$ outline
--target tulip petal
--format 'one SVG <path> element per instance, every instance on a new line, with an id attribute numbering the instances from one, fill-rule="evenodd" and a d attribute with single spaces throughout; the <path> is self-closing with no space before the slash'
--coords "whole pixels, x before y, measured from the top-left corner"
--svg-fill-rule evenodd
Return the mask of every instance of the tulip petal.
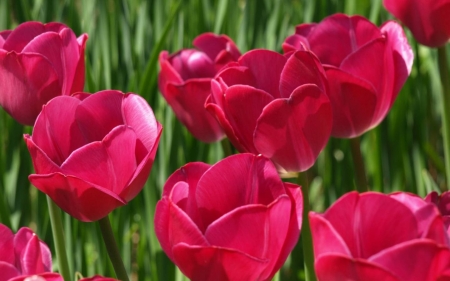
<path id="1" fill-rule="evenodd" d="M 257 122 L 254 137 L 254 143 L 257 150 L 266 157 L 270 158 L 285 171 L 292 172 L 304 171 L 313 165 L 317 157 L 328 141 L 331 132 L 332 124 L 332 111 L 331 106 L 327 97 L 316 85 L 306 84 L 299 87 L 294 91 L 289 99 L 279 99 L 275 100 L 265 107 Z"/>
<path id="2" fill-rule="evenodd" d="M 318 57 L 322 64 L 327 64 L 339 67 L 344 59 L 349 55 L 369 42 L 381 37 L 381 34 L 378 28 L 372 23 L 366 19 L 360 16 L 354 16 L 350 17 L 343 14 L 336 14 L 326 18 L 316 25 L 310 31 L 307 37 L 312 50 Z"/>
<path id="3" fill-rule="evenodd" d="M 9 281 L 64 281 L 61 275 L 56 273 L 46 272 L 48 273 L 44 273 L 36 275 L 21 275 L 21 276 L 10 279 Z"/>
<path id="4" fill-rule="evenodd" d="M 124 96 L 120 91 L 108 90 L 104 90 L 91 95 L 83 100 L 78 107 L 75 114 L 75 118 L 80 129 L 87 143 L 98 141 L 101 141 L 114 127 L 125 124 L 122 115 L 122 103 Z"/>
<path id="5" fill-rule="evenodd" d="M 316 260 L 322 256 L 330 254 L 340 254 L 351 257 L 352 254 L 340 234 L 336 230 L 330 222 L 323 216 L 310 211 L 309 217 L 313 241 L 314 251 L 314 255 Z"/>
<path id="6" fill-rule="evenodd" d="M 240 53 L 238 49 L 233 42 L 228 36 L 224 35 L 217 35 L 213 33 L 208 32 L 200 35 L 196 37 L 193 41 L 193 46 L 205 53 L 211 60 L 215 60 L 215 59 L 221 52 L 225 50 L 226 52 L 231 54 L 231 58 L 234 58 L 236 61 L 240 55 Z"/>
<path id="7" fill-rule="evenodd" d="M 238 61 L 240 65 L 245 66 L 249 69 L 253 76 L 255 80 L 255 87 L 264 91 L 270 94 L 275 98 L 279 98 L 280 96 L 279 84 L 281 73 L 287 60 L 284 56 L 276 52 L 262 49 L 256 49 L 248 52 L 241 56 Z"/>
<path id="8" fill-rule="evenodd" d="M 265 106 L 273 100 L 273 97 L 266 92 L 249 86 L 241 85 L 231 86 L 225 93 L 225 97 L 224 112 L 228 121 L 233 128 L 236 137 L 245 149 L 243 152 L 249 152 L 254 154 L 258 154 L 258 150 L 254 146 L 253 141 L 254 133 L 258 119 Z"/>
<path id="9" fill-rule="evenodd" d="M 158 76 L 158 85 L 159 89 L 164 97 L 166 97 L 166 87 L 168 83 L 181 84 L 184 82 L 180 75 L 177 72 L 172 66 L 170 63 L 169 58 L 169 53 L 166 51 L 162 51 L 159 55 L 159 62 L 161 70 Z"/>
<path id="10" fill-rule="evenodd" d="M 182 85 L 167 84 L 166 91 L 166 99 L 173 110 L 175 114 L 182 124 L 186 126 L 190 133 L 196 138 L 204 142 L 214 142 L 223 138 L 224 134 L 218 122 L 204 107 L 206 99 L 211 93 L 211 80 L 204 78 L 202 79 L 191 79 Z"/>
<path id="11" fill-rule="evenodd" d="M 44 24 L 34 21 L 28 21 L 17 26 L 9 35 L 2 48 L 9 51 L 21 52 L 28 43 L 36 37 L 46 32 L 50 32 L 59 33 L 63 29 L 68 27 L 63 24 L 55 22 Z"/>
<path id="12" fill-rule="evenodd" d="M 268 261 L 260 260 L 235 250 L 218 248 L 213 246 L 209 247 L 191 246 L 181 243 L 173 248 L 175 262 L 184 274 L 193 281 L 210 280 L 218 281 L 239 280 L 260 280 L 259 277 L 267 262 Z"/>
<path id="13" fill-rule="evenodd" d="M 0 31 L 0 49 L 3 49 L 3 44 L 4 46 L 5 41 L 9 35 L 10 35 L 12 31 L 10 30 L 3 30 L 5 31 Z"/>
<path id="14" fill-rule="evenodd" d="M 400 280 L 417 281 L 433 281 L 446 269 L 450 269 L 450 250 L 446 247 L 437 245 L 433 240 L 413 240 L 392 247 L 370 258 L 371 262 L 378 264 L 399 277 Z"/>
<path id="15" fill-rule="evenodd" d="M 73 176 L 67 176 L 57 173 L 46 175 L 38 175 L 34 174 L 29 176 L 30 182 L 40 190 L 45 193 L 63 210 L 78 220 L 87 222 L 99 220 L 109 214 L 114 209 L 127 203 L 109 190 L 92 184 Z"/>
<path id="16" fill-rule="evenodd" d="M 88 34 L 83 34 L 77 38 L 77 40 L 79 47 L 79 57 L 74 76 L 73 80 L 72 87 L 70 90 L 70 93 L 74 93 L 81 92 L 84 90 L 85 80 L 85 52 L 86 42 L 88 38 Z"/>
<path id="17" fill-rule="evenodd" d="M 14 245 L 13 238 L 14 240 L 14 235 L 12 231 L 9 228 L 2 224 L 0 224 L 0 253 L 2 253 L 0 256 L 0 265 L 3 262 L 14 264 L 15 260 Z"/>
<path id="18" fill-rule="evenodd" d="M 280 196 L 286 193 L 283 185 L 272 163 L 267 159 L 261 156 L 255 156 L 251 154 L 239 154 L 228 157 L 217 163 L 203 175 L 198 184 L 196 192 L 197 205 L 204 225 L 207 226 L 223 215 L 239 207 L 251 204 L 257 204 L 268 205 Z"/>
<path id="19" fill-rule="evenodd" d="M 72 152 L 87 143 L 75 119 L 75 112 L 80 103 L 80 100 L 67 96 L 61 96 L 52 100 L 44 106 L 40 114 L 33 130 L 32 141 L 37 148 L 45 153 L 47 157 L 53 161 L 57 165 L 61 165 L 69 156 Z M 37 173 L 49 173 L 54 171 L 48 169 L 41 168 L 43 163 L 39 162 L 33 157 Z"/>
<path id="20" fill-rule="evenodd" d="M 373 87 L 369 83 L 339 69 L 335 68 L 327 68 L 326 72 L 328 77 L 329 85 L 330 89 L 329 96 L 333 109 L 333 123 L 332 136 L 342 138 L 352 138 L 360 135 L 372 127 L 372 122 L 377 104 L 377 96 Z"/>
<path id="21" fill-rule="evenodd" d="M 353 280 L 376 281 L 395 281 L 410 280 L 408 279 L 401 279 L 376 264 L 368 262 L 364 260 L 354 259 L 344 256 L 335 254 L 333 255 L 324 255 L 315 260 L 315 268 L 318 280 L 331 281 Z"/>
<path id="22" fill-rule="evenodd" d="M 25 141 L 31 157 L 35 171 L 38 174 L 47 174 L 57 172 L 61 172 L 60 167 L 51 160 L 44 151 L 33 142 L 32 137 L 28 135 L 24 135 L 24 139 Z"/>
<path id="23" fill-rule="evenodd" d="M 14 52 L 6 52 L 0 49 L 0 82 L 2 94 L 0 96 L 0 105 L 15 119 L 20 123 L 26 125 L 33 125 L 35 120 L 42 108 L 42 105 L 52 98 L 61 94 L 61 88 L 60 88 L 57 74 L 48 60 L 41 56 L 36 54 L 18 54 Z"/>
<path id="24" fill-rule="evenodd" d="M 154 227 L 156 236 L 163 250 L 174 263 L 175 261 L 172 251 L 173 247 L 179 243 L 186 243 L 192 245 L 207 246 L 209 244 L 198 227 L 195 224 L 182 210 L 167 197 L 164 197 L 157 203 L 154 218 Z M 188 188 L 186 183 L 180 182 L 177 186 L 177 188 Z"/>
<path id="25" fill-rule="evenodd" d="M 16 235 L 15 240 L 16 251 L 20 251 L 17 256 L 20 256 L 20 269 L 22 274 L 37 274 L 46 272 L 50 272 L 52 269 L 52 260 L 51 253 L 48 247 L 42 242 L 39 239 L 30 229 L 25 228 L 21 228 Z M 23 243 L 26 242 L 23 248 L 17 246 L 19 243 Z M 24 239 L 20 242 L 22 234 Z M 25 230 L 29 233 L 24 233 Z"/>
<path id="26" fill-rule="evenodd" d="M 19 271 L 11 264 L 6 262 L 0 261 L 0 273 L 1 271 L 0 277 L 0 281 L 9 281 L 13 278 L 17 276 L 21 275 Z"/>
<path id="27" fill-rule="evenodd" d="M 315 84 L 324 92 L 326 92 L 326 83 L 327 83 L 325 71 L 316 57 L 311 52 L 305 51 L 299 51 L 290 56 L 281 74 L 280 83 L 280 93 L 282 98 L 289 98 L 296 88 L 305 84 Z"/>

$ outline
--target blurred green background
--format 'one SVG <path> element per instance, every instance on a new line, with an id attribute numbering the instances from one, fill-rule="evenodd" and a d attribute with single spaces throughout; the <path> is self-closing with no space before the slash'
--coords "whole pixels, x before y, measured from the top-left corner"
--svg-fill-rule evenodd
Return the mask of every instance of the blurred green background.
<path id="1" fill-rule="evenodd" d="M 126 92 L 135 92 L 146 98 L 164 128 L 155 162 L 149 179 L 144 189 L 130 204 L 113 212 L 110 217 L 127 269 L 133 280 L 183 280 L 182 276 L 161 250 L 153 230 L 154 207 L 165 181 L 173 171 L 190 161 L 218 162 L 223 155 L 220 143 L 206 145 L 195 140 L 174 117 L 157 89 L 158 55 L 162 49 L 172 53 L 182 48 L 192 48 L 191 42 L 200 33 L 209 31 L 226 34 L 234 40 L 242 52 L 255 48 L 263 48 L 281 51 L 281 44 L 286 37 L 294 33 L 295 25 L 305 22 L 320 21 L 328 15 L 338 12 L 363 15 L 378 25 L 392 17 L 382 8 L 381 0 L 221 0 L 217 1 L 203 0 L 178 1 L 174 0 L 96 0 L 0 0 L 0 30 L 12 29 L 22 22 L 33 20 L 44 22 L 59 21 L 71 27 L 77 35 L 88 33 L 86 56 L 86 92 L 94 92 L 105 89 L 116 89 Z M 387 193 L 399 190 L 412 192 L 423 196 L 432 190 L 446 189 L 440 117 L 441 105 L 439 77 L 435 51 L 418 45 L 406 31 L 415 54 L 415 60 L 411 76 L 403 88 L 388 116 L 381 125 L 362 136 L 361 147 L 365 161 L 370 189 Z M 33 170 L 30 158 L 22 137 L 23 133 L 31 133 L 31 128 L 19 125 L 0 108 L 0 220 L 15 231 L 22 226 L 30 226 L 54 250 L 45 196 L 30 185 L 27 177 Z M 354 188 L 354 173 L 348 140 L 330 139 L 329 144 L 309 173 L 311 189 L 310 195 L 314 210 L 322 211 L 344 193 Z M 104 247 L 97 224 L 79 222 L 64 214 L 65 233 L 71 271 L 87 276 L 98 274 L 115 276 Z M 302 280 L 302 258 L 296 256 L 288 261 L 278 277 L 282 280 Z"/>

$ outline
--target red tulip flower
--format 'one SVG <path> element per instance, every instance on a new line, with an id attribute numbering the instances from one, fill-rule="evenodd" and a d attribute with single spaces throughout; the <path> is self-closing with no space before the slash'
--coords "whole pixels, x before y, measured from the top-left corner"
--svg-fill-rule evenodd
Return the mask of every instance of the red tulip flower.
<path id="1" fill-rule="evenodd" d="M 131 93 L 125 94 L 118 91 L 107 90 L 93 94 L 81 93 L 74 96 L 63 96 L 55 98 L 43 107 L 34 127 L 32 136 L 26 135 L 24 137 L 31 155 L 36 174 L 30 175 L 29 179 L 33 185 L 46 194 L 62 209 L 74 217 L 82 221 L 93 221 L 101 219 L 114 209 L 125 204 L 138 194 L 148 178 L 154 159 L 162 129 L 161 125 L 157 122 L 151 109 L 145 100 L 139 96 Z"/>
<path id="2" fill-rule="evenodd" d="M 69 95 L 76 92 L 83 91 L 84 86 L 85 70 L 84 56 L 85 44 L 88 37 L 85 33 L 77 38 L 71 29 L 60 23 L 52 23 L 44 24 L 37 22 L 25 22 L 12 31 L 8 30 L 0 32 L 0 105 L 9 114 L 20 123 L 26 125 L 33 125 L 44 104 L 56 96 Z"/>
<path id="3" fill-rule="evenodd" d="M 395 281 L 426 281 L 449 280 L 450 276 L 450 250 L 448 246 L 449 238 L 444 228 L 443 220 L 435 206 L 416 196 L 403 193 L 388 195 L 372 192 L 360 194 L 351 191 L 339 199 L 323 214 L 318 214 L 313 212 L 309 214 L 313 239 L 316 272 L 319 280 L 332 281 L 336 280 Z"/>
<path id="4" fill-rule="evenodd" d="M 326 72 L 330 88 L 328 93 L 333 109 L 333 123 L 332 136 L 342 138 L 351 138 L 359 136 L 379 124 L 385 117 L 392 106 L 399 92 L 410 73 L 413 61 L 413 53 L 400 25 L 392 21 L 387 22 L 379 28 L 361 16 L 349 16 L 341 14 L 336 14 L 326 18 L 318 24 L 301 24 L 296 27 L 296 34 L 287 38 L 283 45 L 283 50 L 288 53 L 298 49 L 308 49 L 315 53 L 320 60 Z"/>
<path id="5" fill-rule="evenodd" d="M 163 250 L 188 278 L 194 281 L 257 280 L 270 280 L 281 267 L 298 240 L 302 219 L 302 194 L 298 186 L 281 181 L 273 164 L 266 158 L 245 153 L 230 156 L 212 166 L 198 162 L 187 164 L 171 175 L 164 186 L 163 197 L 157 204 L 155 214 L 155 232 Z"/>
<path id="6" fill-rule="evenodd" d="M 297 172 L 306 170 L 313 165 L 317 157 L 328 141 L 330 135 L 332 123 L 332 109 L 326 93 L 326 80 L 324 71 L 316 57 L 308 51 L 300 51 L 293 54 L 288 58 L 275 52 L 267 50 L 253 50 L 243 55 L 238 61 L 221 71 L 212 82 L 212 93 L 204 106 L 216 116 L 233 145 L 241 152 L 247 152 L 264 155 L 276 163 L 280 172 Z"/>
<path id="7" fill-rule="evenodd" d="M 240 52 L 231 39 L 224 35 L 217 35 L 210 33 L 204 33 L 194 39 L 193 44 L 197 49 L 185 49 L 171 55 L 166 51 L 161 52 L 159 59 L 161 70 L 158 77 L 159 83 L 159 88 L 163 96 L 174 111 L 175 115 L 194 137 L 204 142 L 213 142 L 222 139 L 224 135 L 223 131 L 213 116 L 212 116 L 205 110 L 204 105 L 206 99 L 210 94 L 210 88 L 211 80 L 219 70 L 223 68 L 227 63 L 237 60 L 240 56 Z"/>
<path id="8" fill-rule="evenodd" d="M 448 16 L 450 13 L 450 0 L 384 0 L 383 3 L 384 7 L 392 14 L 401 21 L 409 28 L 416 39 L 419 43 L 429 47 L 440 47 L 447 43 L 450 38 L 450 20 Z"/>
<path id="9" fill-rule="evenodd" d="M 21 228 L 15 235 L 8 227 L 0 223 L 0 281 L 4 281 L 15 280 L 14 277 L 18 277 L 24 275 L 30 275 L 39 274 L 52 271 L 52 263 L 51 252 L 45 243 L 39 240 L 39 239 L 31 229 L 25 227 Z"/>

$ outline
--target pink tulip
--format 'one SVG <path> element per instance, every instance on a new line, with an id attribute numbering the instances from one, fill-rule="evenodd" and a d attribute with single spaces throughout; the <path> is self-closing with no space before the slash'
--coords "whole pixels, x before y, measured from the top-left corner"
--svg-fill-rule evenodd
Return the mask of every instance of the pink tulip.
<path id="1" fill-rule="evenodd" d="M 273 161 L 281 172 L 297 172 L 306 170 L 313 165 L 317 157 L 328 141 L 330 135 L 332 123 L 332 109 L 326 93 L 327 89 L 325 74 L 318 60 L 312 53 L 305 51 L 299 51 L 293 54 L 288 58 L 272 51 L 266 50 L 253 50 L 243 55 L 238 61 L 221 71 L 212 82 L 212 93 L 205 104 L 206 108 L 216 116 L 233 145 L 241 152 L 248 152 L 256 154 L 261 154 Z"/>
<path id="2" fill-rule="evenodd" d="M 206 99 L 211 92 L 210 88 L 211 80 L 220 69 L 229 62 L 235 61 L 240 57 L 240 52 L 231 39 L 224 35 L 217 35 L 210 33 L 204 33 L 194 39 L 193 44 L 197 49 L 185 49 L 169 56 L 167 51 L 161 52 L 159 59 L 161 70 L 159 74 L 159 89 L 179 120 L 189 131 L 196 138 L 204 142 L 213 142 L 222 139 L 224 135 L 223 131 L 213 116 L 212 116 L 205 110 L 204 105 Z"/>
<path id="3" fill-rule="evenodd" d="M 450 13 L 450 0 L 384 0 L 383 4 L 386 9 L 408 27 L 418 42 L 429 47 L 440 47 L 447 43 L 450 38 L 450 20 L 448 16 Z"/>
<path id="4" fill-rule="evenodd" d="M 379 28 L 361 16 L 349 16 L 341 14 L 336 14 L 326 18 L 319 23 L 297 25 L 295 34 L 287 38 L 283 45 L 283 50 L 288 53 L 300 49 L 308 49 L 315 53 L 320 60 L 326 72 L 330 88 L 328 93 L 333 109 L 333 123 L 332 136 L 342 138 L 352 138 L 360 135 L 376 126 L 385 118 L 411 71 L 413 60 L 413 53 L 400 25 L 392 21 L 387 22 Z"/>
<path id="5" fill-rule="evenodd" d="M 450 259 L 449 238 L 444 228 L 443 220 L 435 206 L 414 195 L 403 193 L 388 195 L 372 192 L 360 194 L 351 191 L 339 199 L 323 214 L 318 214 L 313 212 L 309 214 L 313 239 L 315 259 L 315 268 L 319 280 L 331 281 L 336 280 L 357 280 L 374 281 L 378 280 L 401 281 L 425 281 L 450 280 Z"/>
<path id="6" fill-rule="evenodd" d="M 25 227 L 21 228 L 15 235 L 8 227 L 0 223 L 0 281 L 16 280 L 13 278 L 23 275 L 33 275 L 47 272 L 51 272 L 52 264 L 51 252 L 45 243 L 39 240 L 39 239 L 31 229 Z"/>
<path id="7" fill-rule="evenodd" d="M 85 43 L 88 37 L 85 33 L 77 38 L 71 29 L 60 23 L 52 23 L 44 24 L 37 22 L 25 22 L 12 31 L 0 31 L 0 105 L 9 114 L 20 123 L 26 125 L 33 125 L 43 105 L 55 96 L 68 95 L 83 90 L 84 86 L 85 67 L 84 58 Z"/>
<path id="8" fill-rule="evenodd" d="M 157 203 L 154 222 L 156 235 L 164 251 L 186 276 L 195 281 L 209 280 L 213 281 L 230 280 L 270 280 L 283 264 L 298 240 L 302 219 L 302 194 L 298 186 L 281 181 L 273 164 L 266 158 L 249 154 L 237 154 L 224 159 L 212 166 L 198 162 L 187 164 L 172 174 L 165 184 L 162 199 Z"/>
<path id="9" fill-rule="evenodd" d="M 155 118 L 152 110 L 144 99 L 132 93 L 124 94 L 118 91 L 106 90 L 92 95 L 80 93 L 73 97 L 63 96 L 55 98 L 43 107 L 34 127 L 32 136 L 26 135 L 24 137 L 31 155 L 36 174 L 30 175 L 29 179 L 33 185 L 52 198 L 60 208 L 81 221 L 93 221 L 101 219 L 114 209 L 125 204 L 138 194 L 148 178 L 155 156 L 162 128 Z"/>

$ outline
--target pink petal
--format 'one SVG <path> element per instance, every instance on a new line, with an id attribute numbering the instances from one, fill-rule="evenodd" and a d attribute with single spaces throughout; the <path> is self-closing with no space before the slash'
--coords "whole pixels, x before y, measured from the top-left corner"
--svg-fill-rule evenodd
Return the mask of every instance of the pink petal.
<path id="1" fill-rule="evenodd" d="M 0 253 L 2 253 L 0 256 L 0 264 L 3 262 L 14 264 L 15 260 L 14 245 L 13 238 L 14 240 L 14 235 L 12 231 L 7 227 L 4 225 L 0 223 Z"/>
<path id="2" fill-rule="evenodd" d="M 0 273 L 1 271 L 0 277 L 0 281 L 9 281 L 13 278 L 22 274 L 11 264 L 7 262 L 0 261 Z"/>
<path id="3" fill-rule="evenodd" d="M 257 150 L 266 157 L 270 158 L 285 171 L 292 172 L 297 172 L 306 170 L 313 165 L 317 157 L 328 141 L 331 132 L 332 124 L 332 111 L 331 106 L 327 97 L 316 85 L 308 84 L 299 87 L 294 91 L 289 99 L 279 99 L 272 102 L 266 106 L 257 122 L 254 137 L 254 143 Z"/>
<path id="4" fill-rule="evenodd" d="M 20 123 L 26 125 L 33 125 L 35 120 L 42 108 L 42 105 L 52 98 L 61 94 L 58 78 L 57 74 L 48 60 L 41 56 L 36 54 L 18 54 L 14 52 L 6 52 L 0 49 L 0 87 L 2 94 L 0 97 L 0 104 L 5 110 L 9 114 Z"/>
<path id="5" fill-rule="evenodd" d="M 35 144 L 32 139 L 30 135 L 24 135 L 24 139 L 25 141 L 31 157 L 35 171 L 38 174 L 45 174 L 57 172 L 61 172 L 60 167 L 51 160 L 44 151 Z"/>
<path id="6" fill-rule="evenodd" d="M 193 41 L 193 46 L 205 53 L 214 61 L 218 55 L 224 50 L 228 53 L 230 53 L 232 59 L 236 60 L 240 57 L 240 52 L 234 43 L 228 36 L 224 35 L 216 35 L 212 33 L 208 32 L 200 35 L 196 37 Z"/>
<path id="7" fill-rule="evenodd" d="M 261 156 L 255 156 L 251 154 L 238 154 L 226 158 L 213 166 L 204 174 L 198 183 L 196 194 L 198 207 L 201 211 L 200 214 L 202 218 L 203 224 L 206 227 L 221 216 L 239 207 L 251 204 L 259 204 L 268 205 L 280 196 L 286 193 L 283 185 L 272 163 L 267 159 Z"/>
<path id="8" fill-rule="evenodd" d="M 209 244 L 196 224 L 190 219 L 188 215 L 184 212 L 167 197 L 164 197 L 157 203 L 154 218 L 154 223 L 155 233 L 162 248 L 169 258 L 174 262 L 173 247 L 180 243 L 186 243 L 190 245 L 194 245 L 205 246 Z M 185 183 L 180 183 L 177 188 L 187 188 Z"/>
<path id="9" fill-rule="evenodd" d="M 322 63 L 332 65 L 338 67 L 345 58 L 369 42 L 377 38 L 381 38 L 381 34 L 378 28 L 368 20 L 360 16 L 354 16 L 350 17 L 343 14 L 335 14 L 324 19 L 311 30 L 307 37 L 312 50 L 318 57 Z"/>
<path id="10" fill-rule="evenodd" d="M 39 239 L 30 229 L 26 228 L 21 228 L 15 236 L 15 240 L 16 256 L 20 258 L 20 269 L 22 274 L 37 274 L 46 272 L 50 272 L 52 269 L 52 260 L 51 253 L 48 247 L 42 242 Z"/>
<path id="11" fill-rule="evenodd" d="M 238 62 L 240 65 L 245 66 L 249 69 L 255 80 L 255 87 L 264 91 L 276 98 L 280 97 L 279 82 L 281 73 L 287 60 L 284 56 L 276 52 L 267 50 L 260 49 L 250 51 L 241 56 Z"/>
<path id="12" fill-rule="evenodd" d="M 181 84 L 184 82 L 178 72 L 174 69 L 170 63 L 169 58 L 169 53 L 166 51 L 162 51 L 159 55 L 159 62 L 161 70 L 160 71 L 158 75 L 158 85 L 159 89 L 164 97 L 166 97 L 166 87 L 168 83 Z"/>
<path id="13" fill-rule="evenodd" d="M 18 277 L 10 279 L 9 281 L 64 281 L 62 277 L 58 274 L 57 273 L 53 273 L 47 272 L 49 273 L 44 273 L 36 275 L 22 275 Z"/>
<path id="14" fill-rule="evenodd" d="M 83 34 L 77 38 L 77 40 L 79 47 L 79 57 L 78 62 L 76 67 L 71 90 L 70 88 L 70 93 L 82 92 L 84 90 L 85 78 L 85 52 L 86 42 L 88 38 L 88 34 Z"/>
<path id="15" fill-rule="evenodd" d="M 214 142 L 223 138 L 224 134 L 217 120 L 204 107 L 206 99 L 211 93 L 211 79 L 191 79 L 182 85 L 167 84 L 166 91 L 166 99 L 173 110 L 175 114 L 182 124 L 186 126 L 190 133 L 196 138 L 204 142 Z"/>
<path id="16" fill-rule="evenodd" d="M 376 281 L 397 281 L 410 280 L 408 279 L 402 279 L 398 278 L 390 272 L 374 263 L 359 259 L 352 259 L 346 256 L 339 255 L 335 254 L 336 255 L 325 255 L 315 260 L 315 269 L 318 280 L 331 281 L 353 280 Z"/>
<path id="17" fill-rule="evenodd" d="M 240 85 L 238 86 L 231 86 L 225 93 L 225 97 L 224 112 L 228 121 L 233 128 L 234 133 L 239 142 L 244 148 L 245 150 L 240 152 L 249 152 L 255 154 L 259 154 L 253 143 L 253 138 L 258 118 L 259 118 L 265 106 L 273 100 L 272 96 L 266 92 L 249 86 Z"/>
<path id="18" fill-rule="evenodd" d="M 30 182 L 40 190 L 50 196 L 57 205 L 66 212 L 77 219 L 86 222 L 99 220 L 107 215 L 114 209 L 127 203 L 109 190 L 92 184 L 72 176 L 67 176 L 57 173 L 46 175 L 38 175 L 34 174 L 29 176 Z"/>
<path id="19" fill-rule="evenodd" d="M 326 220 L 325 216 L 311 212 L 309 216 L 314 249 L 314 255 L 316 260 L 322 256 L 330 254 L 341 254 L 352 258 L 352 254 L 343 239 L 330 222 Z"/>
<path id="20" fill-rule="evenodd" d="M 33 134 L 31 138 L 34 145 L 44 152 L 48 158 L 52 160 L 57 165 L 61 165 L 69 156 L 73 151 L 88 143 L 79 128 L 75 118 L 76 110 L 80 103 L 78 99 L 67 96 L 61 96 L 51 100 L 48 104 L 44 106 L 37 120 L 33 129 Z M 54 172 L 49 169 L 41 169 L 42 163 L 33 157 L 34 164 L 37 169 L 37 173 L 45 173 Z M 26 142 L 30 144 L 28 149 L 32 145 L 31 140 Z M 45 162 L 45 157 L 42 162 Z"/>
<path id="21" fill-rule="evenodd" d="M 406 192 L 395 192 L 391 194 L 388 196 L 394 199 L 395 199 L 403 204 L 409 208 L 412 212 L 416 212 L 417 211 L 423 207 L 427 206 L 428 204 L 425 200 L 418 196 L 418 195 Z"/>
<path id="22" fill-rule="evenodd" d="M 267 261 L 257 259 L 253 257 L 249 256 L 244 253 L 230 249 L 224 249 L 211 246 L 209 247 L 192 246 L 182 243 L 175 246 L 173 250 L 175 262 L 182 272 L 189 278 L 194 281 L 217 281 L 240 280 L 264 280 L 259 277 L 266 266 Z"/>
<path id="23" fill-rule="evenodd" d="M 333 110 L 333 123 L 332 136 L 342 138 L 352 138 L 358 136 L 373 127 L 372 121 L 377 103 L 377 95 L 373 86 L 367 82 L 352 75 L 336 68 L 328 68 L 326 71 L 328 78 L 330 90 L 329 97 Z"/>
<path id="24" fill-rule="evenodd" d="M 75 114 L 75 118 L 80 129 L 87 143 L 90 143 L 96 141 L 101 141 L 114 127 L 125 124 L 122 115 L 122 102 L 125 96 L 120 91 L 108 90 L 104 90 L 91 95 L 83 100 L 78 107 Z"/>
<path id="25" fill-rule="evenodd" d="M 450 269 L 450 250 L 446 247 L 440 246 L 429 240 L 413 240 L 395 246 L 388 249 L 371 258 L 370 261 L 380 265 L 399 277 L 400 280 L 417 281 L 435 281 L 442 271 Z"/>
<path id="26" fill-rule="evenodd" d="M 295 34 L 286 38 L 282 45 L 283 52 L 285 53 L 294 52 L 298 50 L 309 50 L 310 46 L 308 40 L 303 36 L 296 34 Z"/>
<path id="27" fill-rule="evenodd" d="M 212 223 L 205 232 L 205 236 L 209 244 L 223 248 L 234 249 L 262 260 L 268 260 L 266 267 L 261 276 L 262 279 L 270 278 L 276 264 L 287 235 L 290 224 L 290 216 L 292 207 L 290 198 L 284 194 L 269 206 L 257 205 L 249 205 L 238 208 L 228 213 Z"/>
<path id="28" fill-rule="evenodd" d="M 194 78 L 213 78 L 216 72 L 213 60 L 204 53 L 193 49 L 184 49 L 170 56 L 169 60 L 173 68 L 180 76 L 184 81 Z"/>
<path id="29" fill-rule="evenodd" d="M 9 30 L 3 30 L 5 31 L 0 31 L 0 49 L 3 49 L 3 44 L 4 46 L 5 41 L 11 33 L 13 31 Z"/>
<path id="30" fill-rule="evenodd" d="M 305 84 L 316 84 L 325 94 L 327 91 L 326 87 L 327 83 L 325 71 L 319 61 L 311 52 L 305 51 L 299 51 L 290 56 L 281 74 L 280 83 L 280 93 L 282 98 L 289 98 L 296 88 Z"/>
<path id="31" fill-rule="evenodd" d="M 63 24 L 54 22 L 46 24 L 43 24 L 39 22 L 29 21 L 21 24 L 12 31 L 9 35 L 3 47 L 4 50 L 11 51 L 22 52 L 23 48 L 32 40 L 36 37 L 44 33 L 49 32 L 58 33 L 63 29 L 68 27 Z"/>

